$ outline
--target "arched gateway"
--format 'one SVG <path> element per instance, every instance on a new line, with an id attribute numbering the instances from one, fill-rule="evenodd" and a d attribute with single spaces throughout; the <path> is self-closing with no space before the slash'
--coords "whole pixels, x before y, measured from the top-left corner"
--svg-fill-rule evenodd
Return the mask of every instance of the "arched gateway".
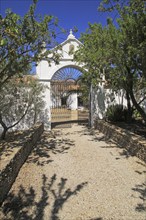
<path id="1" fill-rule="evenodd" d="M 61 45 L 62 50 L 61 51 L 61 57 L 57 66 L 52 60 L 50 67 L 47 61 L 43 60 L 38 64 L 37 69 L 37 76 L 40 82 L 48 86 L 45 93 L 45 97 L 46 107 L 44 114 L 45 115 L 44 119 L 45 125 L 50 129 L 52 124 L 71 121 L 79 121 L 77 120 L 88 118 L 87 110 L 83 109 L 83 103 L 81 97 L 82 95 L 80 91 L 80 86 L 79 84 L 82 73 L 82 66 L 78 65 L 74 60 L 73 62 L 73 56 L 72 51 L 76 51 L 81 43 L 78 39 L 76 39 L 71 30 L 67 38 Z"/>

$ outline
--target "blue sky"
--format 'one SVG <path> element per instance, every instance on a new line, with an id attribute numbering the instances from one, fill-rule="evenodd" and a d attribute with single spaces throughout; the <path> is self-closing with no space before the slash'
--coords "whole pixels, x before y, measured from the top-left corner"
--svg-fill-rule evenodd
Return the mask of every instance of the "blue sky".
<path id="1" fill-rule="evenodd" d="M 105 26 L 107 17 L 111 16 L 111 14 L 110 13 L 106 13 L 98 12 L 97 9 L 101 1 L 102 0 L 39 0 L 37 6 L 36 13 L 38 13 L 42 15 L 42 16 L 46 14 L 51 14 L 59 18 L 59 25 L 63 28 L 64 28 L 69 31 L 69 30 L 75 26 L 78 28 L 78 32 L 74 35 L 78 38 L 80 37 L 80 33 L 83 33 L 88 27 L 88 22 L 93 23 L 100 23 Z M 28 11 L 29 7 L 32 2 L 31 0 L 0 0 L 0 14 L 5 15 L 5 11 L 7 8 L 11 8 L 13 12 L 14 12 L 22 16 Z M 61 42 L 65 40 L 68 34 L 66 35 L 61 35 L 59 36 L 60 40 L 59 41 Z"/>

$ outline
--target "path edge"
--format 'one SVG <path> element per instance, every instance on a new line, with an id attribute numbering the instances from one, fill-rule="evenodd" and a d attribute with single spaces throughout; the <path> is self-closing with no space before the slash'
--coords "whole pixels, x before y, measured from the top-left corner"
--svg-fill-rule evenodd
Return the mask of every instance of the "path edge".
<path id="1" fill-rule="evenodd" d="M 125 148 L 129 152 L 131 156 L 135 156 L 146 163 L 146 140 L 140 136 L 135 134 L 134 133 L 116 126 L 107 122 L 103 120 L 99 120 L 97 119 L 94 124 L 94 128 L 97 129 L 105 135 L 107 139 L 112 139 L 116 142 L 119 147 Z"/>
<path id="2" fill-rule="evenodd" d="M 12 186 L 22 166 L 25 162 L 31 152 L 44 130 L 44 125 L 43 123 L 41 124 L 37 124 L 29 130 L 29 135 L 23 137 L 23 142 L 20 138 L 20 146 L 17 151 L 11 159 L 3 169 L 1 170 L 0 175 L 0 206 L 1 206 L 8 193 Z"/>

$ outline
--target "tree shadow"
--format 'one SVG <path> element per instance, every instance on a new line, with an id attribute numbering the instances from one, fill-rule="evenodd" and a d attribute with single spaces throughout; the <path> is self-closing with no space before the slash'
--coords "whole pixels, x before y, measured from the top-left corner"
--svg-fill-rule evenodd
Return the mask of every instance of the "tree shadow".
<path id="1" fill-rule="evenodd" d="M 135 156 L 128 151 L 129 150 L 123 149 L 122 152 L 119 153 L 119 155 L 125 157 L 127 159 L 132 156 Z"/>
<path id="2" fill-rule="evenodd" d="M 124 129 L 124 131 L 125 133 L 130 132 L 134 133 L 135 134 L 140 135 L 139 139 L 146 138 L 146 125 L 142 123 L 142 121 L 135 120 L 137 121 L 132 121 L 134 122 L 130 123 L 129 124 L 124 122 L 114 123 L 117 127 Z"/>
<path id="3" fill-rule="evenodd" d="M 141 212 L 146 212 L 146 183 L 141 183 L 143 184 L 137 185 L 133 188 L 131 189 L 134 191 L 138 192 L 140 194 L 139 197 L 142 201 L 142 203 L 137 204 L 136 208 L 135 209 L 136 211 Z"/>
<path id="4" fill-rule="evenodd" d="M 61 154 L 68 153 L 68 150 L 75 145 L 73 140 L 71 140 L 67 138 L 62 138 L 60 133 L 57 132 L 53 133 L 48 132 L 44 132 L 41 137 L 41 140 L 37 142 L 37 144 L 34 148 L 31 155 L 29 157 L 27 161 L 27 163 L 34 163 L 39 166 L 43 166 L 52 162 L 54 161 L 52 160 L 50 155 L 53 154 Z M 56 137 L 57 135 L 57 139 Z"/>
<path id="5" fill-rule="evenodd" d="M 19 191 L 17 195 L 13 194 L 15 193 L 10 193 L 7 197 L 7 198 L 2 207 L 2 211 L 5 217 L 3 218 L 4 220 L 17 219 L 26 219 L 30 220 L 33 219 L 33 214 L 29 213 L 28 209 L 33 207 L 35 204 L 34 200 L 36 196 L 35 192 L 33 188 L 34 187 L 30 187 L 27 193 L 27 191 L 26 191 L 22 185 L 19 187 Z"/>
<path id="6" fill-rule="evenodd" d="M 86 185 L 87 185 L 87 182 L 82 183 L 77 185 L 74 189 L 74 190 L 69 189 L 71 188 L 65 189 L 65 184 L 66 186 L 67 179 L 63 178 L 61 178 L 61 180 L 59 184 L 58 185 L 58 190 L 51 190 L 52 195 L 53 193 L 54 201 L 53 206 L 51 214 L 51 220 L 59 220 L 58 213 L 59 215 L 59 210 L 62 209 L 63 206 L 66 201 L 71 197 L 75 195 L 77 195 L 78 191 L 79 193 L 81 189 Z"/>
<path id="7" fill-rule="evenodd" d="M 3 219 L 5 220 L 12 219 L 24 219 L 31 220 L 36 218 L 41 212 L 41 218 L 39 219 L 43 219 L 44 211 L 45 206 L 48 204 L 47 201 L 48 197 L 46 189 L 46 176 L 43 175 L 42 177 L 43 183 L 41 190 L 41 197 L 38 203 L 34 200 L 36 199 L 36 195 L 35 191 L 33 187 L 31 187 L 27 190 L 21 185 L 20 185 L 18 193 L 16 194 L 12 192 L 10 193 L 9 194 L 2 207 L 3 214 L 7 217 Z M 34 209 L 36 206 L 36 210 Z"/>
<path id="8" fill-rule="evenodd" d="M 136 163 L 141 165 L 145 167 L 146 167 L 145 163 L 142 161 L 136 161 Z"/>
<path id="9" fill-rule="evenodd" d="M 105 135 L 101 132 L 93 128 L 87 127 L 89 126 L 84 126 L 85 129 L 84 130 L 79 133 L 81 133 L 80 136 L 88 135 L 93 138 L 88 141 L 100 142 L 104 141 L 107 145 L 108 146 L 100 146 L 103 148 L 113 148 L 117 146 L 115 146 L 116 142 L 107 135 Z M 114 147 L 113 145 L 114 143 Z"/>
<path id="10" fill-rule="evenodd" d="M 90 128 L 89 130 L 89 134 L 93 136 L 92 141 L 98 142 L 103 141 L 108 145 L 100 146 L 102 148 L 115 148 L 119 149 L 118 148 L 122 150 L 123 151 L 119 152 L 119 157 L 116 158 L 116 160 L 120 159 L 120 157 L 125 157 L 123 158 L 129 159 L 127 158 L 132 157 L 136 155 L 137 151 L 137 150 L 136 146 L 130 146 L 130 141 L 128 144 L 127 142 L 126 144 L 124 137 L 118 144 L 118 141 L 113 140 L 111 136 L 107 135 L 101 133 L 101 135 L 98 135 L 100 132 L 96 134 L 96 131 L 98 130 L 92 131 L 92 129 L 90 133 Z M 129 149 L 126 149 L 129 144 L 130 148 L 129 146 Z"/>
<path id="11" fill-rule="evenodd" d="M 58 220 L 59 218 L 59 212 L 70 197 L 76 196 L 87 184 L 87 182 L 83 182 L 83 183 L 77 185 L 75 188 L 71 189 L 66 187 L 67 179 L 63 178 L 62 177 L 58 183 L 57 179 L 57 175 L 55 173 L 50 179 L 49 181 L 46 175 L 42 175 L 42 184 L 40 194 L 41 195 L 39 201 L 37 201 L 37 191 L 32 187 L 30 187 L 27 191 L 21 184 L 17 193 L 11 192 L 7 197 L 2 206 L 2 212 L 4 216 L 3 220 L 17 220 L 21 219 L 34 220 L 43 220 L 44 218 L 45 212 L 45 208 L 51 204 L 52 198 L 52 194 L 53 196 L 53 205 L 51 209 L 51 216 L 50 220 Z"/>
<path id="12" fill-rule="evenodd" d="M 138 203 L 135 209 L 136 211 L 141 212 L 146 212 L 146 171 L 141 171 L 141 172 L 136 170 L 137 171 L 134 171 L 140 175 L 144 175 L 145 177 L 145 182 L 141 184 L 135 185 L 135 187 L 131 189 L 134 191 L 139 193 L 139 198 L 143 201 L 140 203 Z"/>
<path id="13" fill-rule="evenodd" d="M 97 218 L 93 218 L 89 220 L 103 220 L 103 218 L 99 218 L 101 217 Z"/>
<path id="14" fill-rule="evenodd" d="M 14 149 L 13 151 L 14 147 L 14 145 L 12 150 L 12 146 L 9 145 L 11 144 L 6 142 L 4 143 L 0 143 L 0 158 L 2 156 L 7 157 L 9 156 L 13 153 Z"/>
<path id="15" fill-rule="evenodd" d="M 103 148 L 108 149 L 117 148 L 117 146 L 116 142 L 108 137 L 105 136 L 107 135 L 103 135 L 103 134 L 99 136 L 94 136 L 92 140 L 92 141 L 100 143 L 98 142 L 104 142 L 104 146 L 102 143 L 100 147 L 101 148 L 105 149 Z"/>
<path id="16" fill-rule="evenodd" d="M 10 156 L 13 152 L 15 147 L 16 148 L 21 147 L 20 140 L 22 143 L 22 141 L 25 135 L 25 138 L 29 133 L 30 135 L 30 131 L 26 130 L 27 131 L 16 131 L 8 132 L 6 136 L 5 140 L 0 140 L 0 156 Z"/>

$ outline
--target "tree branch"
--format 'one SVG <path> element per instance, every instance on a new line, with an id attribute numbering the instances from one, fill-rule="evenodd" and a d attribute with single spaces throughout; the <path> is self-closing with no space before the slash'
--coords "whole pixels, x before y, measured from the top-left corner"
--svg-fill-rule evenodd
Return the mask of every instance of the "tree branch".
<path id="1" fill-rule="evenodd" d="M 146 96 L 144 96 L 142 100 L 139 102 L 138 101 L 139 106 L 146 98 Z"/>
<path id="2" fill-rule="evenodd" d="M 18 123 L 19 125 L 19 123 L 26 115 L 30 106 L 31 106 L 32 102 L 32 100 L 28 105 L 24 113 L 17 122 L 7 128 L 9 129 L 17 125 Z"/>

